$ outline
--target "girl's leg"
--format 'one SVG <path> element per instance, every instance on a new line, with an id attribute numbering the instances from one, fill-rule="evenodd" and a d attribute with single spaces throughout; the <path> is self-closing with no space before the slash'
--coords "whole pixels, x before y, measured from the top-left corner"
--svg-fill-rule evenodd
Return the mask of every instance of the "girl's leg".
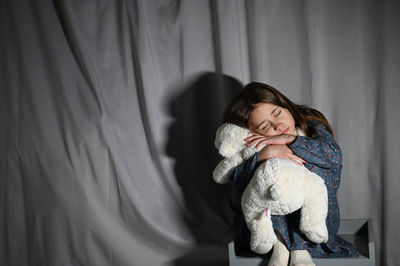
<path id="1" fill-rule="evenodd" d="M 315 266 L 309 253 L 307 250 L 291 250 L 290 253 L 290 266 Z"/>
<path id="2" fill-rule="evenodd" d="M 284 241 L 282 237 L 278 231 L 275 231 L 276 237 L 277 235 L 277 240 L 275 244 L 274 243 L 273 251 L 272 255 L 268 264 L 268 266 L 287 266 L 289 258 L 289 252 L 285 245 Z"/>

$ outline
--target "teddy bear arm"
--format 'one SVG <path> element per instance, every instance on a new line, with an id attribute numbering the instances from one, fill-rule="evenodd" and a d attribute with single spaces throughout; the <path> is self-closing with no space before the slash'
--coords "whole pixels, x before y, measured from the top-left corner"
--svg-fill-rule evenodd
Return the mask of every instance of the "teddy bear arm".
<path id="1" fill-rule="evenodd" d="M 257 215 L 265 210 L 267 206 L 266 202 L 267 192 L 267 187 L 263 186 L 259 179 L 255 175 L 250 181 L 244 192 L 242 196 L 241 203 L 243 213 L 246 221 L 250 221 L 254 219 Z"/>
<path id="2" fill-rule="evenodd" d="M 243 160 L 240 154 L 236 154 L 228 158 L 226 158 L 219 162 L 213 172 L 213 177 L 214 181 L 220 184 L 224 184 L 228 182 L 234 170 L 239 164 L 243 162 Z"/>

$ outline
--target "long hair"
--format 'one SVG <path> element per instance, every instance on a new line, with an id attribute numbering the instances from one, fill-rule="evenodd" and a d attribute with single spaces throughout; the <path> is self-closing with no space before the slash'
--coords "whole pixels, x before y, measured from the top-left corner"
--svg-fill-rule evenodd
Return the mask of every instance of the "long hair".
<path id="1" fill-rule="evenodd" d="M 316 133 L 310 122 L 311 121 L 316 120 L 322 122 L 333 137 L 334 133 L 329 123 L 323 114 L 317 110 L 304 105 L 299 105 L 294 103 L 272 86 L 257 82 L 252 82 L 245 86 L 234 98 L 225 111 L 223 118 L 223 122 L 229 122 L 249 129 L 249 121 L 250 115 L 258 103 L 267 103 L 276 105 L 288 109 L 294 119 L 296 127 L 300 127 L 306 134 L 308 136 L 315 137 Z"/>

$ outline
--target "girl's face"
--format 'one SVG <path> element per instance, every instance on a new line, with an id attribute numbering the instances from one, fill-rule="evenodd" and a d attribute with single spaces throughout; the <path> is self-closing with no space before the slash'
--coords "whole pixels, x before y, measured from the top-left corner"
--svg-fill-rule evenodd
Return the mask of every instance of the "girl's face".
<path id="1" fill-rule="evenodd" d="M 285 134 L 289 134 L 294 135 L 295 129 L 295 122 L 293 117 L 289 110 L 285 108 L 273 104 L 265 103 L 258 103 L 250 115 L 249 122 L 249 126 L 250 130 L 262 135 L 267 136 L 272 136 Z"/>

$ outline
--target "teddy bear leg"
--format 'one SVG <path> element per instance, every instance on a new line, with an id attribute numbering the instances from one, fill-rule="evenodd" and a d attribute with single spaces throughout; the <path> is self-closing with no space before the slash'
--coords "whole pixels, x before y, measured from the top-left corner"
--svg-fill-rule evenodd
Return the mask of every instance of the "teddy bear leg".
<path id="1" fill-rule="evenodd" d="M 265 254 L 269 252 L 272 248 L 274 244 L 277 240 L 275 233 L 273 229 L 272 223 L 270 215 L 267 215 L 265 211 L 257 216 L 250 224 L 250 230 L 251 234 L 250 243 L 251 249 L 255 252 L 259 254 Z"/>
<path id="2" fill-rule="evenodd" d="M 315 243 L 326 243 L 329 237 L 327 228 L 326 223 L 326 218 L 328 210 L 328 205 L 327 194 L 326 189 L 320 192 L 318 197 L 313 196 L 305 199 L 304 204 L 301 210 L 300 225 L 300 229 L 306 236 L 309 240 Z"/>

